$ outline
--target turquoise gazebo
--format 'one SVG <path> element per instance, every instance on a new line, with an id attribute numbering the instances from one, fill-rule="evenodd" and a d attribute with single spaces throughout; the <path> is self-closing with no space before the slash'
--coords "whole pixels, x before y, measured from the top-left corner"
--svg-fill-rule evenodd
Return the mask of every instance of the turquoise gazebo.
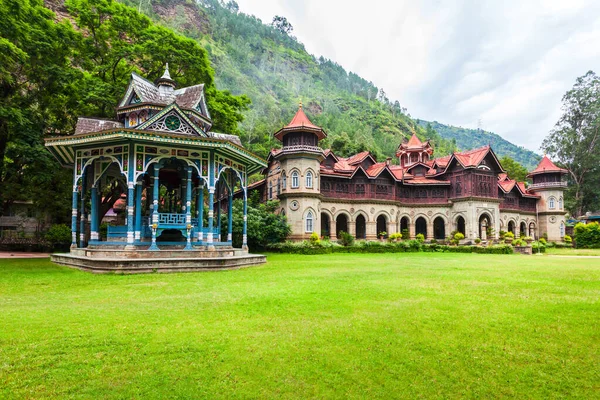
<path id="1" fill-rule="evenodd" d="M 127 89 L 116 110 L 116 119 L 79 118 L 74 135 L 46 139 L 46 146 L 64 166 L 73 167 L 72 234 L 71 257 L 106 258 L 111 255 L 123 259 L 158 259 L 163 256 L 176 259 L 205 258 L 223 258 L 247 254 L 247 197 L 248 177 L 266 166 L 266 162 L 245 149 L 237 136 L 211 132 L 211 120 L 202 84 L 178 89 L 167 67 L 163 76 L 153 83 L 134 73 Z M 100 226 L 107 193 L 121 186 L 126 202 L 126 215 L 121 224 L 108 225 L 106 237 L 100 236 Z M 235 192 L 240 193 L 243 200 L 243 235 L 241 253 L 234 251 L 232 237 L 232 200 Z M 221 232 L 220 218 L 221 212 L 227 212 L 227 233 Z M 63 256 L 55 261 L 67 264 Z"/>

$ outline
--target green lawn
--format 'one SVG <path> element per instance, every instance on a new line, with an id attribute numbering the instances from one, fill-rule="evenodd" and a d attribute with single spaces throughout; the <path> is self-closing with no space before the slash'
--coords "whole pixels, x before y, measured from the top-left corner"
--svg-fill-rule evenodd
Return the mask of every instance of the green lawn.
<path id="1" fill-rule="evenodd" d="M 545 252 L 549 255 L 567 255 L 588 256 L 600 256 L 600 249 L 585 249 L 563 248 L 547 248 Z"/>
<path id="2" fill-rule="evenodd" d="M 52 265 L 46 260 L 0 260 L 0 398 L 344 398 L 492 398 L 503 397 L 534 398 L 600 398 L 600 259 L 569 259 L 545 256 L 409 253 L 405 254 L 341 254 L 317 256 L 269 255 L 268 265 L 241 270 L 203 273 L 130 275 L 97 275 Z"/>

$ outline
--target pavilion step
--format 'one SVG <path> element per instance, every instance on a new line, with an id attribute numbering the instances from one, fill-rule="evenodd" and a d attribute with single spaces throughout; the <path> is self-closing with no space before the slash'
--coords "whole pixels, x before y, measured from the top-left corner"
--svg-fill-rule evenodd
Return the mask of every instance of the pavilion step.
<path id="1" fill-rule="evenodd" d="M 98 273 L 121 273 L 125 274 L 140 273 L 163 272 L 185 272 L 236 269 L 246 267 L 263 264 L 266 262 L 266 256 L 248 254 L 239 256 L 223 257 L 168 258 L 145 258 L 135 259 L 105 258 L 105 259 L 80 256 L 64 253 L 66 254 L 54 254 L 50 257 L 53 262 L 58 264 Z"/>
<path id="2" fill-rule="evenodd" d="M 95 259 L 147 259 L 186 258 L 218 258 L 235 257 L 247 255 L 247 251 L 241 249 L 227 248 L 217 248 L 213 250 L 196 249 L 189 251 L 183 250 L 179 248 L 170 249 L 162 249 L 157 251 L 143 250 L 105 249 L 107 248 L 85 248 L 81 249 L 71 249 L 71 255 L 81 257 L 85 257 Z"/>

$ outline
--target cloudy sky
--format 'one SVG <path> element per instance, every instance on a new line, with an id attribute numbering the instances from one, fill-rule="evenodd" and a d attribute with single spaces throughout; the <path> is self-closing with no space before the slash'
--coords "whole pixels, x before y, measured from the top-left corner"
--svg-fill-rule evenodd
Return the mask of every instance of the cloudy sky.
<path id="1" fill-rule="evenodd" d="M 399 100 L 413 117 L 476 129 L 480 120 L 483 129 L 495 132 L 512 142 L 538 152 L 541 141 L 559 118 L 562 94 L 574 85 L 575 79 L 591 69 L 600 74 L 600 0 L 493 0 L 453 1 L 375 0 L 366 1 L 340 0 L 237 0 L 242 12 L 255 15 L 268 24 L 275 14 L 285 16 L 294 26 L 294 34 L 310 53 L 331 59 L 384 89 L 391 100 Z"/>

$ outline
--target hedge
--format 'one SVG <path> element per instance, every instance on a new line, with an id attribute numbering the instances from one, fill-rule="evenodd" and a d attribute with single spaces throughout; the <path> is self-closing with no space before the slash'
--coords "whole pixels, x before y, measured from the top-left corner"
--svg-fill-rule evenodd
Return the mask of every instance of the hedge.
<path id="1" fill-rule="evenodd" d="M 577 248 L 600 248 L 600 223 L 595 222 L 587 224 L 577 223 L 574 228 L 574 238 Z"/>
<path id="2" fill-rule="evenodd" d="M 442 252 L 465 253 L 494 254 L 514 254 L 513 247 L 509 245 L 479 246 L 452 246 L 436 244 L 424 244 L 417 240 L 408 240 L 406 241 L 392 243 L 372 241 L 370 242 L 360 242 L 352 246 L 342 246 L 336 243 L 325 241 L 321 241 L 317 244 L 312 244 L 308 241 L 302 242 L 287 242 L 278 244 L 270 247 L 266 250 L 274 252 L 296 254 L 314 255 L 319 254 L 344 253 L 395 253 L 418 252 Z"/>

